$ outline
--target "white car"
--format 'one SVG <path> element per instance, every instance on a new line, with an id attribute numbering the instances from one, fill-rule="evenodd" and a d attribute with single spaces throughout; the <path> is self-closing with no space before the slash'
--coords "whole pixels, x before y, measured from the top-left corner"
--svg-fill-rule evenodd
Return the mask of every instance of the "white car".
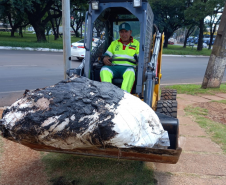
<path id="1" fill-rule="evenodd" d="M 81 60 L 84 59 L 85 55 L 84 40 L 83 38 L 82 40 L 75 42 L 71 44 L 71 56 L 72 60 L 76 60 L 77 59 Z M 98 38 L 94 38 L 92 43 L 92 47 L 94 47 L 98 44 L 96 43 L 100 40 Z"/>
<path id="2" fill-rule="evenodd" d="M 207 48 L 208 47 L 206 43 L 203 43 L 203 48 Z"/>

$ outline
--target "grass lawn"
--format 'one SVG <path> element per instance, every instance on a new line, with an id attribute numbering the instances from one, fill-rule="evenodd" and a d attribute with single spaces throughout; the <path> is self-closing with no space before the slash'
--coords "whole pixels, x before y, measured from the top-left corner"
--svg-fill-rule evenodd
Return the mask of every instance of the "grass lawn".
<path id="1" fill-rule="evenodd" d="M 168 89 L 176 89 L 178 94 L 189 94 L 193 95 L 204 94 L 208 94 L 213 95 L 217 93 L 226 93 L 226 84 L 221 84 L 220 88 L 213 88 L 203 89 L 202 90 L 201 85 L 189 84 L 185 85 L 176 85 L 166 86 L 163 88 Z"/>
<path id="2" fill-rule="evenodd" d="M 23 34 L 23 38 L 18 35 L 20 34 L 16 33 L 15 32 L 15 37 L 11 37 L 10 34 L 10 32 L 0 32 L 0 46 L 7 46 L 18 47 L 22 47 L 41 48 L 46 48 L 59 49 L 63 49 L 63 38 L 59 38 L 58 40 L 54 40 L 54 35 L 46 36 L 47 42 L 41 43 L 37 43 L 37 41 L 36 34 L 27 33 Z M 81 38 L 79 38 L 72 36 L 71 38 L 71 42 L 75 42 L 79 40 L 81 40 Z"/>
<path id="3" fill-rule="evenodd" d="M 186 115 L 189 115 L 193 117 L 196 122 L 200 125 L 211 138 L 212 140 L 221 146 L 222 150 L 226 153 L 226 125 L 214 121 L 207 118 L 208 114 L 208 110 L 200 107 L 196 107 L 192 105 L 189 106 L 185 108 Z M 167 86 L 163 88 L 176 89 L 178 94 L 190 94 L 192 95 L 207 94 L 226 93 L 226 84 L 221 84 L 220 88 L 215 88 L 201 89 L 201 85 L 196 85 L 190 84 L 192 85 L 179 85 Z M 219 101 L 213 101 L 221 104 L 226 104 L 226 100 L 221 100 Z"/>
<path id="4" fill-rule="evenodd" d="M 189 106 L 185 108 L 186 115 L 188 115 L 192 116 L 195 120 L 205 131 L 211 138 L 214 142 L 220 145 L 225 154 L 226 154 L 226 125 L 214 121 L 207 118 L 205 117 L 208 116 L 208 110 L 203 108 L 191 106 Z M 221 103 L 220 100 L 219 103 Z M 217 102 L 216 100 L 215 102 Z"/>
<path id="5" fill-rule="evenodd" d="M 181 47 L 183 46 L 173 45 L 168 45 L 168 48 L 164 48 L 163 50 L 163 54 L 181 55 L 199 55 L 210 56 L 212 50 L 208 50 L 207 48 L 203 48 L 203 50 L 201 51 L 197 51 L 197 48 L 193 47 L 193 50 L 192 47 L 188 46 L 185 48 Z"/>
<path id="6" fill-rule="evenodd" d="M 10 37 L 10 32 L 0 32 L 0 46 L 25 47 L 38 48 L 42 47 L 43 48 L 62 49 L 63 49 L 63 39 L 61 38 L 55 41 L 53 35 L 47 36 L 46 37 L 46 38 L 48 42 L 44 43 L 37 43 L 36 34 L 26 33 L 23 34 L 23 38 L 20 37 L 18 33 L 15 33 L 15 37 Z M 188 46 L 185 48 L 181 47 L 183 46 L 173 45 L 168 45 L 168 48 L 164 48 L 163 50 L 163 54 L 182 55 L 201 55 L 210 56 L 211 52 L 211 50 L 205 49 L 204 47 L 202 51 L 197 51 L 196 48 L 192 48 Z M 79 40 L 81 40 L 81 38 L 77 38 L 73 36 L 71 38 L 71 42 L 75 42 Z"/>

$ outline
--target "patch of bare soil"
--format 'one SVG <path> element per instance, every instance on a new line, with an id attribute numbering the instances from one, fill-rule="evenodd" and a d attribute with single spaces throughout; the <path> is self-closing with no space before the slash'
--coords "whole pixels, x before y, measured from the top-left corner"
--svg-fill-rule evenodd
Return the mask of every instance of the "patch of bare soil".
<path id="1" fill-rule="evenodd" d="M 3 108 L 0 108 L 0 120 L 2 118 Z"/>
<path id="2" fill-rule="evenodd" d="M 0 185 L 47 185 L 48 183 L 46 174 L 44 172 L 44 167 L 41 161 L 40 154 L 40 152 L 36 151 L 24 146 L 11 141 L 5 139 L 0 136 L 2 138 L 0 138 L 3 143 L 3 147 L 1 151 L 3 151 L 0 156 Z M 0 120 L 2 116 L 3 109 L 0 108 Z"/>
<path id="3" fill-rule="evenodd" d="M 35 151 L 30 149 L 29 148 L 24 146 L 5 139 L 1 138 L 3 141 L 3 152 L 1 156 L 0 157 L 0 184 L 3 185 L 47 185 L 48 183 L 46 175 L 44 172 L 44 167 L 41 161 L 40 156 L 40 152 Z"/>
<path id="4" fill-rule="evenodd" d="M 217 102 L 203 102 L 199 103 L 195 103 L 194 106 L 196 106 L 207 109 L 208 111 L 208 115 L 206 116 L 205 117 L 210 119 L 216 122 L 218 122 L 226 125 L 226 104 L 221 103 Z"/>

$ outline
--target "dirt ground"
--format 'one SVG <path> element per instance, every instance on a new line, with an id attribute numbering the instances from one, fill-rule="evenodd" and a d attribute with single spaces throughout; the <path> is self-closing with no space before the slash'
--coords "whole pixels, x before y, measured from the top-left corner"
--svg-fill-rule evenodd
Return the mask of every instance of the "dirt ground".
<path id="1" fill-rule="evenodd" d="M 23 146 L 19 144 L 0 138 L 3 142 L 3 152 L 0 156 L 0 185 L 39 185 L 43 185 L 48 184 L 48 180 L 46 175 L 44 171 L 44 167 L 41 161 L 40 153 Z M 185 147 L 185 152 L 179 161 L 182 164 L 178 164 L 180 170 L 177 173 L 176 167 L 172 165 L 155 164 L 155 168 L 157 177 L 159 184 L 174 184 L 172 185 L 181 184 L 198 184 L 199 181 L 202 184 L 206 184 L 206 180 L 211 182 L 213 174 L 209 178 L 208 174 L 196 172 L 198 168 L 194 167 L 194 172 L 190 171 L 189 166 L 192 162 L 188 164 L 183 164 L 189 161 L 189 155 L 190 150 Z M 188 102 L 186 104 L 186 100 L 182 98 L 187 96 L 180 95 L 181 98 L 179 102 L 178 106 L 181 112 L 188 105 L 192 104 L 199 107 L 207 109 L 209 110 L 208 118 L 226 125 L 226 104 L 219 103 L 215 102 L 210 102 L 211 99 L 205 101 L 207 99 L 202 97 L 203 101 L 199 100 L 200 101 Z M 218 176 L 223 176 L 223 181 L 226 180 L 226 175 L 222 174 L 219 172 Z M 180 171 L 185 165 L 188 165 L 184 171 Z M 184 118 L 183 122 L 187 119 L 183 115 L 179 120 Z M 4 110 L 0 108 L 0 117 L 1 119 L 2 110 Z M 219 156 L 220 150 L 221 149 L 216 149 Z M 216 184 L 222 184 L 220 179 L 220 182 L 216 181 Z M 182 134 L 185 135 L 187 131 L 183 131 Z M 188 145 L 189 137 L 186 141 Z M 182 125 L 182 129 L 186 124 Z M 200 128 L 197 127 L 196 131 Z M 195 135 L 194 137 L 189 139 L 194 139 Z M 186 152 L 187 149 L 189 152 Z M 199 178 L 197 181 L 197 177 Z M 196 155 L 196 153 L 193 154 Z"/>
<path id="2" fill-rule="evenodd" d="M 193 105 L 196 106 L 207 109 L 208 111 L 208 116 L 205 116 L 205 117 L 210 119 L 216 122 L 222 123 L 222 124 L 226 125 L 226 104 L 215 102 L 200 102 L 202 103 L 197 103 Z"/>
<path id="3" fill-rule="evenodd" d="M 196 123 L 192 117 L 185 114 L 184 108 L 189 105 L 194 106 L 198 106 L 202 108 L 208 109 L 207 117 L 215 121 L 225 124 L 226 108 L 225 104 L 214 102 L 211 100 L 226 100 L 226 93 L 220 93 L 222 94 L 210 95 L 203 95 L 195 96 L 183 94 L 178 94 L 177 98 L 178 104 L 178 114 L 180 135 L 179 140 L 179 146 L 183 149 L 177 164 L 171 164 L 153 163 L 152 167 L 154 170 L 155 176 L 158 182 L 158 185 L 203 185 L 225 185 L 226 179 L 226 155 L 218 144 L 212 141 L 210 135 L 206 133 L 204 129 L 200 127 L 198 123 Z"/>
<path id="4" fill-rule="evenodd" d="M 3 138 L 0 138 L 0 145 L 1 143 L 1 139 L 3 143 L 3 151 L 2 155 L 0 152 L 0 185 L 47 185 L 48 181 L 46 175 L 44 171 L 44 167 L 41 161 L 41 159 L 40 152 L 29 149 L 29 148 L 14 142 L 7 140 Z M 0 108 L 0 119 L 2 114 L 3 111 L 4 110 Z"/>

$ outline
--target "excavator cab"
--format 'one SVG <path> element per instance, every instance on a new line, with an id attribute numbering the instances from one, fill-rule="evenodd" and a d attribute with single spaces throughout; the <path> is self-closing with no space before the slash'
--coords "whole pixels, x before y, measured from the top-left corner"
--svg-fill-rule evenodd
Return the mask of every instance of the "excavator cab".
<path id="1" fill-rule="evenodd" d="M 147 0 L 100 0 L 98 1 L 90 1 L 89 6 L 89 11 L 86 12 L 84 42 L 84 46 L 86 50 L 85 58 L 79 67 L 75 69 L 71 69 L 67 71 L 68 76 L 75 74 L 83 76 L 96 81 L 100 81 L 100 68 L 104 65 L 102 61 L 103 55 L 112 41 L 118 39 L 119 39 L 119 25 L 124 22 L 129 23 L 132 29 L 132 36 L 140 42 L 140 46 L 136 72 L 136 79 L 132 94 L 138 97 L 155 110 L 162 124 L 164 129 L 168 131 L 171 146 L 166 149 L 120 149 L 120 156 L 117 149 L 106 149 L 78 152 L 78 154 L 99 156 L 104 157 L 113 157 L 120 158 L 153 162 L 168 163 L 175 164 L 178 160 L 182 150 L 178 145 L 179 129 L 179 122 L 177 118 L 177 111 L 176 90 L 163 90 L 160 98 L 160 94 L 161 67 L 162 59 L 162 53 L 164 38 L 164 34 L 159 33 L 157 27 L 153 25 L 154 16 L 151 7 Z M 122 79 L 113 79 L 113 85 L 121 86 Z M 95 36 L 97 41 L 93 47 L 92 41 Z"/>

